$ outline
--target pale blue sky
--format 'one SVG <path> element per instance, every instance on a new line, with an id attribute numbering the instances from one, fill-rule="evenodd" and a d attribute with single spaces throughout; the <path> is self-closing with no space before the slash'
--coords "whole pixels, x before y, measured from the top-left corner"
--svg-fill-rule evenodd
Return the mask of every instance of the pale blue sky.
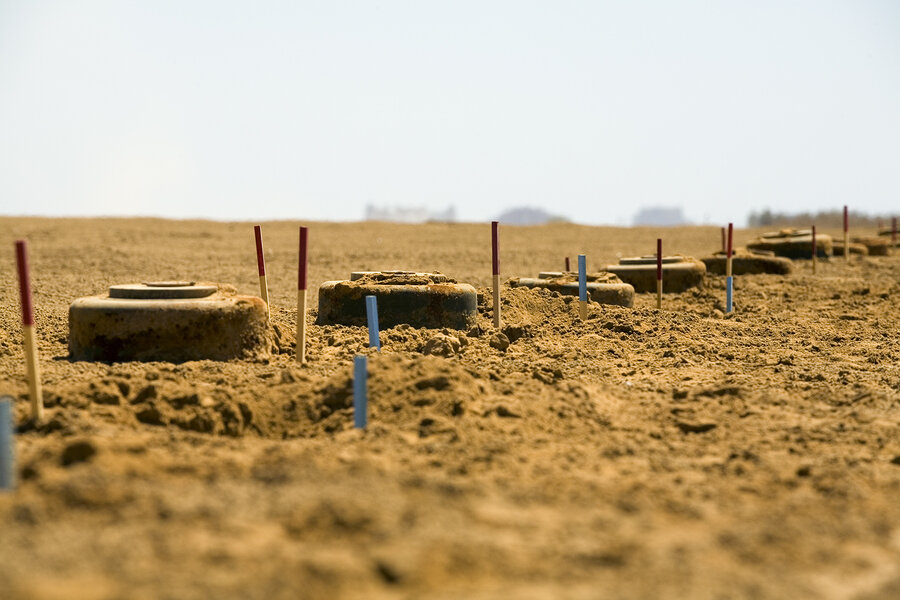
<path id="1" fill-rule="evenodd" d="M 366 203 L 456 207 L 461 220 L 485 220 L 514 205 L 542 206 L 584 223 L 627 223 L 641 206 L 681 205 L 693 221 L 741 222 L 753 208 L 796 210 L 849 206 L 867 212 L 900 212 L 900 2 L 889 0 L 619 1 L 455 1 L 309 2 L 0 0 L 0 214 L 85 215 L 151 215 L 229 219 L 358 220 Z"/>

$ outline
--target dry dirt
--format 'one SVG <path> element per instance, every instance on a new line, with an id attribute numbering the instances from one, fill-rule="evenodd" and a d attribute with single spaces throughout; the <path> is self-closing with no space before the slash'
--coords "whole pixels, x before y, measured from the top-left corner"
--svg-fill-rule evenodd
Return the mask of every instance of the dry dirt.
<path id="1" fill-rule="evenodd" d="M 309 365 L 297 367 L 288 341 L 295 326 L 297 223 L 264 223 L 273 323 L 282 334 L 267 361 L 111 364 L 70 361 L 67 356 L 67 306 L 77 297 L 100 293 L 110 284 L 145 280 L 192 279 L 233 285 L 239 293 L 258 294 L 252 225 L 195 221 L 2 218 L 0 222 L 0 392 L 16 395 L 19 488 L 0 496 L 0 598 L 15 598 L 825 598 L 892 599 L 900 597 L 900 314 L 900 256 L 835 259 L 815 276 L 800 262 L 791 276 L 742 276 L 736 280 L 736 313 L 724 317 L 724 278 L 711 275 L 703 289 L 666 297 L 659 312 L 653 295 L 638 295 L 634 309 L 592 306 L 587 322 L 577 320 L 577 303 L 542 290 L 503 289 L 506 349 L 489 322 L 490 228 L 486 225 L 310 224 L 310 286 L 360 270 L 401 269 L 444 272 L 483 291 L 480 325 L 466 332 L 422 330 L 401 326 L 382 332 L 383 352 L 370 355 L 370 427 L 364 432 L 352 429 L 351 357 L 367 350 L 365 329 L 310 324 Z M 562 268 L 564 255 L 588 254 L 589 269 L 628 255 L 653 252 L 660 233 L 666 250 L 702 257 L 720 245 L 718 228 L 628 229 L 555 226 L 501 229 L 501 268 L 506 278 Z M 40 428 L 29 427 L 13 251 L 18 237 L 29 241 L 48 419 Z M 739 245 L 753 232 L 738 231 Z"/>

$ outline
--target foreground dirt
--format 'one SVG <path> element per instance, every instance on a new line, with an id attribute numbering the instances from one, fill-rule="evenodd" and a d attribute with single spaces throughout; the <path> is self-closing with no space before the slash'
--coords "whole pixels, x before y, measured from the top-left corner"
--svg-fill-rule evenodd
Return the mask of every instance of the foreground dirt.
<path id="1" fill-rule="evenodd" d="M 419 330 L 402 326 L 382 332 L 383 353 L 370 355 L 370 428 L 352 430 L 351 365 L 353 355 L 368 352 L 364 328 L 310 325 L 310 364 L 298 368 L 288 342 L 295 325 L 297 223 L 264 223 L 273 323 L 282 334 L 269 361 L 102 364 L 67 359 L 67 307 L 74 298 L 102 292 L 109 284 L 158 279 L 193 279 L 231 284 L 241 293 L 257 295 L 252 225 L 151 220 L 52 220 L 0 218 L 0 299 L 0 392 L 16 395 L 19 421 L 28 419 L 12 240 L 29 239 L 49 422 L 38 430 L 25 424 L 17 439 L 19 488 L 0 497 L 0 598 L 664 598 L 900 598 L 900 374 L 898 352 L 900 257 L 853 257 L 821 266 L 817 276 L 803 263 L 789 276 L 743 276 L 736 281 L 736 314 L 723 316 L 724 278 L 711 276 L 703 289 L 666 297 L 660 312 L 652 295 L 639 295 L 634 310 L 593 305 L 584 324 L 570 299 L 535 290 L 503 290 L 506 349 L 485 315 L 469 332 Z M 310 283 L 346 278 L 351 270 L 404 269 L 437 270 L 485 289 L 490 280 L 489 226 L 476 225 L 313 224 L 310 236 Z M 660 234 L 667 250 L 703 257 L 719 246 L 718 228 L 616 229 L 559 226 L 502 229 L 501 269 L 509 277 L 562 268 L 563 256 L 587 253 L 590 268 L 653 250 Z"/>

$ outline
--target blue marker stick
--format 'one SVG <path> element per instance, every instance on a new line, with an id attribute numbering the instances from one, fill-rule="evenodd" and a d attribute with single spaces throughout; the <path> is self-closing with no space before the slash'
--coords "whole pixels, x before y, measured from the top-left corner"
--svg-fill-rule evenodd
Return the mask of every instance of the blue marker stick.
<path id="1" fill-rule="evenodd" d="M 367 424 L 367 356 L 356 356 L 354 359 L 354 376 L 353 383 L 354 405 L 354 428 L 365 428 Z"/>
<path id="2" fill-rule="evenodd" d="M 369 341 L 370 347 L 373 347 L 380 352 L 380 341 L 378 320 L 377 299 L 375 295 L 367 295 L 365 299 L 368 323 L 369 337 Z"/>
<path id="3" fill-rule="evenodd" d="M 733 276 L 726 277 L 726 313 L 731 313 L 733 309 Z"/>
<path id="4" fill-rule="evenodd" d="M 13 406 L 13 398 L 9 396 L 3 396 L 0 400 L 0 491 L 5 490 L 13 490 L 15 486 L 14 457 L 13 416 L 12 410 Z"/>
<path id="5" fill-rule="evenodd" d="M 578 255 L 578 277 L 579 291 L 580 311 L 580 315 L 583 321 L 587 318 L 587 309 L 586 264 L 586 255 Z"/>

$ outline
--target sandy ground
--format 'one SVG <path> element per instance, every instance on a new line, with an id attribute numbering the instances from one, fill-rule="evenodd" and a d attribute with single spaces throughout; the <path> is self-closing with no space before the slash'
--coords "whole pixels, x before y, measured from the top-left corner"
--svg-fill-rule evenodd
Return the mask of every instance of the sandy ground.
<path id="1" fill-rule="evenodd" d="M 100 293 L 110 284 L 155 279 L 192 279 L 230 284 L 244 294 L 258 294 L 252 225 L 193 221 L 2 218 L 0 222 L 0 299 L 0 392 L 16 395 L 19 420 L 28 417 L 12 240 L 29 239 L 48 420 L 40 429 L 25 427 L 17 438 L 19 489 L 0 496 L 0 598 L 826 598 L 900 598 L 900 370 L 897 365 L 900 256 L 841 259 L 821 267 L 817 276 L 802 262 L 791 276 L 744 276 L 736 281 L 736 313 L 723 317 L 724 278 L 708 277 L 705 288 L 667 297 L 660 312 L 652 295 L 639 295 L 634 309 L 591 306 L 588 322 L 578 322 L 576 302 L 545 292 L 504 288 L 503 303 L 508 349 L 495 349 L 488 317 L 467 332 L 420 330 L 402 326 L 382 332 L 383 353 L 370 356 L 370 428 L 352 430 L 351 362 L 367 346 L 364 328 L 310 326 L 309 365 L 299 369 L 288 346 L 265 361 L 103 364 L 68 360 L 67 307 L 76 297 Z M 488 225 L 311 224 L 310 283 L 346 278 L 351 270 L 397 269 L 438 270 L 483 289 L 491 282 Z M 718 228 L 626 229 L 557 226 L 501 229 L 501 269 L 507 278 L 562 268 L 563 256 L 587 253 L 589 268 L 653 250 L 660 234 L 666 251 L 702 257 L 720 245 Z M 285 333 L 295 328 L 297 223 L 264 223 L 273 324 Z M 446 355 L 424 355 L 429 342 Z M 739 245 L 753 233 L 738 231 Z"/>

